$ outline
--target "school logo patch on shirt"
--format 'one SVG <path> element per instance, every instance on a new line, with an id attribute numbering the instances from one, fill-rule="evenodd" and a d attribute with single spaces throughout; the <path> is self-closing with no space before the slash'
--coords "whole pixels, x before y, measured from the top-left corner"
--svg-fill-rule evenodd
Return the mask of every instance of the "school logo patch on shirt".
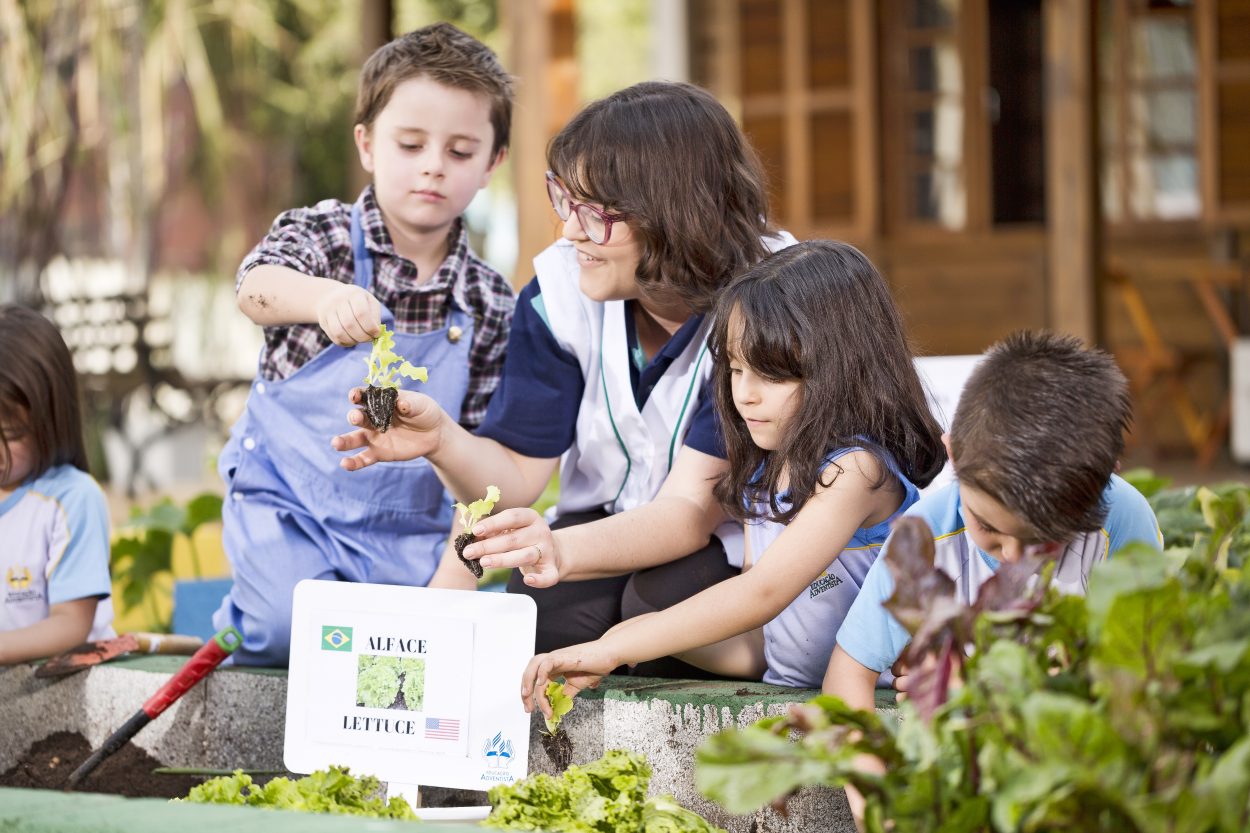
<path id="1" fill-rule="evenodd" d="M 811 583 L 809 590 L 809 598 L 813 598 L 828 590 L 838 586 L 843 583 L 843 579 L 830 573 L 827 573 Z"/>
<path id="2" fill-rule="evenodd" d="M 33 580 L 31 570 L 26 566 L 8 567 L 5 574 L 6 583 L 8 588 L 5 599 L 5 603 L 12 603 L 42 600 L 42 593 L 37 589 L 30 589 Z"/>

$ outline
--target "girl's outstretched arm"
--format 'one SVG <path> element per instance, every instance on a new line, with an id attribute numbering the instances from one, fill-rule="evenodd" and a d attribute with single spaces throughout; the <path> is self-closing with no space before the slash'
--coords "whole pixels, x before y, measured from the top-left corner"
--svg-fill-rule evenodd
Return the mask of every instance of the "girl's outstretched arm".
<path id="1" fill-rule="evenodd" d="M 639 663 L 713 644 L 763 626 L 792 602 L 846 546 L 856 530 L 871 520 L 889 518 L 899 503 L 898 491 L 888 488 L 872 489 L 877 478 L 875 458 L 865 452 L 853 452 L 837 461 L 842 471 L 830 485 L 820 487 L 768 551 L 747 572 L 721 582 L 676 605 L 611 632 L 595 642 L 554 652 L 532 662 L 521 688 L 525 697 L 527 685 L 569 672 L 603 674 L 620 665 Z"/>
<path id="2" fill-rule="evenodd" d="M 712 494 L 712 486 L 725 470 L 726 461 L 683 446 L 657 496 L 651 502 L 604 519 L 552 532 L 539 514 L 527 511 L 497 514 L 478 523 L 474 529 L 479 540 L 465 549 L 465 558 L 481 558 L 483 567 L 521 567 L 530 586 L 547 587 L 564 580 L 582 580 L 620 575 L 673 561 L 707 545 L 714 529 L 727 518 Z"/>
<path id="3" fill-rule="evenodd" d="M 532 458 L 515 452 L 495 440 L 474 435 L 453 420 L 433 398 L 421 393 L 400 391 L 393 421 L 389 431 L 381 432 L 372 428 L 361 408 L 353 408 L 346 418 L 359 429 L 332 438 L 331 444 L 338 451 L 362 449 L 359 453 L 343 458 L 340 464 L 350 472 L 381 462 L 409 460 L 424 457 L 433 465 L 440 479 L 457 500 L 467 503 L 482 497 L 489 485 L 498 486 L 501 495 L 500 508 L 527 506 L 540 496 L 555 469 L 559 458 Z M 362 402 L 362 388 L 353 388 L 348 397 L 355 406 Z"/>
<path id="4" fill-rule="evenodd" d="M 531 659 L 523 673 L 521 689 L 521 697 L 525 711 L 529 714 L 536 704 L 545 717 L 550 718 L 552 713 L 550 703 L 545 695 L 546 686 L 552 679 L 564 678 L 564 693 L 573 698 L 584 689 L 597 687 L 601 679 L 621 664 L 603 649 L 604 639 L 593 642 L 570 646 L 547 654 L 538 654 Z"/>
<path id="5" fill-rule="evenodd" d="M 85 641 L 90 634 L 98 602 L 94 596 L 50 605 L 47 618 L 26 627 L 0 633 L 0 666 L 49 657 L 70 649 Z"/>

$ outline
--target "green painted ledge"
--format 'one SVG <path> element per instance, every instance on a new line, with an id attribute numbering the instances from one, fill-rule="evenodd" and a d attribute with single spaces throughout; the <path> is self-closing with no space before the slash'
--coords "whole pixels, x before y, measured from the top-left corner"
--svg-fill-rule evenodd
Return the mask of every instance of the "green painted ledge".
<path id="1" fill-rule="evenodd" d="M 185 665 L 189 657 L 164 655 L 136 655 L 123 657 L 103 663 L 100 667 L 115 667 L 133 670 L 173 674 Z M 212 673 L 240 673 L 267 676 L 286 677 L 288 673 L 286 668 L 271 668 L 241 667 L 226 665 L 218 668 Z"/>
<path id="2" fill-rule="evenodd" d="M 816 690 L 796 689 L 747 681 L 700 681 L 618 676 L 609 676 L 595 689 L 587 689 L 577 696 L 582 700 L 639 701 L 656 699 L 678 706 L 689 705 L 740 708 L 746 703 L 760 702 L 766 706 L 807 700 L 820 693 Z M 174 673 L 186 662 L 186 658 L 177 656 L 142 655 L 115 659 L 107 665 L 148 672 Z M 287 677 L 287 669 L 223 666 L 214 673 L 239 673 L 266 676 Z M 876 693 L 876 709 L 895 707 L 894 691 L 878 689 Z"/>
<path id="3" fill-rule="evenodd" d="M 797 689 L 747 681 L 698 681 L 616 676 L 605 678 L 599 688 L 585 691 L 578 695 L 578 699 L 602 699 L 611 701 L 632 702 L 659 700 L 677 707 L 690 705 L 701 708 L 708 705 L 718 708 L 740 709 L 747 704 L 761 703 L 766 706 L 806 701 L 819 694 L 819 690 Z M 878 688 L 875 703 L 877 709 L 895 709 L 895 691 Z"/>
<path id="4" fill-rule="evenodd" d="M 419 833 L 464 833 L 478 825 L 446 822 L 410 822 L 216 805 L 172 803 L 161 799 L 136 799 L 96 794 L 5 788 L 0 788 L 0 830 L 4 833 L 165 833 L 175 830 L 197 831 L 218 830 L 236 833 Z"/>

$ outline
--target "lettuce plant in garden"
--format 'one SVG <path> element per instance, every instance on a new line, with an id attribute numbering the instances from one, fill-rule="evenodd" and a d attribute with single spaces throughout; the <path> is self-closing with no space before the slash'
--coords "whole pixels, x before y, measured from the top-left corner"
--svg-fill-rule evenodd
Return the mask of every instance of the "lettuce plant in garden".
<path id="1" fill-rule="evenodd" d="M 274 778 L 263 786 L 256 785 L 248 774 L 238 769 L 233 775 L 215 778 L 193 788 L 183 801 L 194 803 L 228 804 L 287 810 L 415 821 L 418 817 L 402 797 L 385 798 L 382 784 L 373 776 L 352 777 L 348 768 L 333 766 L 296 780 L 283 777 Z"/>
<path id="2" fill-rule="evenodd" d="M 600 759 L 581 766 L 570 766 L 557 778 L 540 772 L 514 784 L 495 786 L 488 792 L 492 810 L 483 826 L 512 830 L 545 831 L 552 833 L 725 833 L 697 814 L 680 806 L 671 796 L 646 797 L 652 769 L 642 755 L 622 750 L 610 750 Z"/>
<path id="3" fill-rule="evenodd" d="M 1194 490 L 1186 497 L 1157 492 L 1189 527 L 1182 533 L 1165 530 L 1166 552 L 1132 546 L 1094 569 L 1087 597 L 1061 597 L 1040 582 L 1021 581 L 1025 570 L 1000 572 L 971 609 L 958 602 L 933 566 L 928 531 L 904 526 L 899 548 L 891 544 L 897 589 L 891 608 L 913 635 L 912 666 L 925 661 L 920 696 L 900 705 L 901 721 L 883 721 L 874 713 L 852 710 L 837 698 L 820 696 L 782 716 L 710 738 L 698 751 L 697 783 L 704 792 L 736 813 L 783 799 L 804 784 L 854 785 L 867 799 L 865 823 L 869 831 L 1031 831 L 1138 831 L 1146 833 L 1248 830 L 1250 825 L 1250 576 L 1241 570 L 1250 549 L 1246 532 L 1250 492 L 1244 485 Z M 852 762 L 864 752 L 884 761 L 885 775 L 862 774 Z"/>

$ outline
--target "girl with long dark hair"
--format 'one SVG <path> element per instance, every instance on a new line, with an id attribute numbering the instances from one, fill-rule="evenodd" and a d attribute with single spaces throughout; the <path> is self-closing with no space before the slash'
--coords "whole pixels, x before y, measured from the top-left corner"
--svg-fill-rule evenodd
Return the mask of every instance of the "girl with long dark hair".
<path id="1" fill-rule="evenodd" d="M 715 673 L 798 687 L 819 687 L 839 625 L 886 537 L 892 520 L 918 499 L 918 488 L 930 483 L 945 461 L 938 424 L 930 413 L 899 316 L 887 286 L 872 264 L 852 246 L 811 240 L 769 256 L 728 286 L 718 297 L 710 346 L 714 359 L 715 397 L 729 466 L 712 490 L 724 515 L 745 523 L 747 545 L 742 572 L 668 609 L 625 621 L 599 640 L 534 657 L 525 673 L 521 692 L 528 708 L 549 680 L 563 675 L 572 694 L 618 667 L 671 654 Z"/>

